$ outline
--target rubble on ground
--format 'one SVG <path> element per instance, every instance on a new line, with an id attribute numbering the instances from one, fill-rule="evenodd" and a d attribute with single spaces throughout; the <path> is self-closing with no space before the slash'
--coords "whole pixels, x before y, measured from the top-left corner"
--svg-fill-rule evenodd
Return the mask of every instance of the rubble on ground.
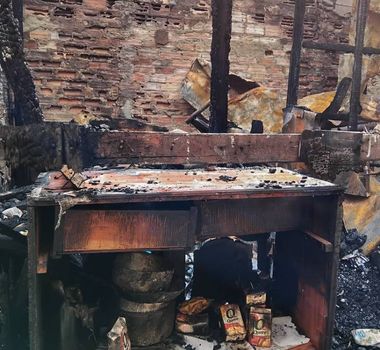
<path id="1" fill-rule="evenodd" d="M 4 235 L 13 238 L 19 238 L 19 235 L 26 236 L 28 232 L 28 226 L 27 203 L 26 198 L 32 187 L 27 187 L 16 189 L 6 192 L 0 194 L 0 235 Z"/>
<path id="2" fill-rule="evenodd" d="M 335 323 L 335 329 L 332 350 L 363 349 L 356 345 L 353 339 L 351 332 L 356 329 L 370 328 L 373 329 L 380 329 L 380 271 L 378 267 L 372 259 L 364 258 L 357 254 L 352 254 L 352 257 L 341 261 L 338 277 L 337 300 L 337 305 Z M 354 246 L 359 244 L 359 240 L 357 231 L 350 231 L 344 235 L 342 244 L 347 248 L 347 242 L 351 242 Z M 377 349 L 377 347 L 367 347 L 364 349 Z M 373 253 L 377 256 L 379 249 Z M 350 248 L 345 252 L 350 254 Z"/>

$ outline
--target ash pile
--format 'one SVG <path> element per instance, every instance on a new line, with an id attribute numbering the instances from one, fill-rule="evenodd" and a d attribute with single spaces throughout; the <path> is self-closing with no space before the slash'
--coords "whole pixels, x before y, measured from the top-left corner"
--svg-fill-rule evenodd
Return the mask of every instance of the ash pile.
<path id="1" fill-rule="evenodd" d="M 19 235 L 26 236 L 28 232 L 28 227 L 27 223 L 28 219 L 27 212 L 27 196 L 32 189 L 31 185 L 26 187 L 21 187 L 10 191 L 4 192 L 0 194 L 0 233 L 9 236 L 18 237 Z"/>
<path id="2" fill-rule="evenodd" d="M 376 331 L 380 329 L 380 246 L 368 257 L 364 256 L 361 252 L 361 247 L 366 243 L 366 236 L 360 235 L 356 229 L 343 232 L 341 247 L 341 255 L 342 257 L 338 276 L 337 305 L 335 323 L 335 327 L 332 350 L 360 349 L 361 350 L 368 349 L 373 350 L 379 348 L 379 345 L 365 346 L 365 343 L 354 337 L 356 331 L 361 331 L 362 339 L 368 339 L 372 335 L 368 330 Z M 379 339 L 380 335 L 377 331 L 374 338 Z M 370 344 L 377 343 L 374 339 Z"/>

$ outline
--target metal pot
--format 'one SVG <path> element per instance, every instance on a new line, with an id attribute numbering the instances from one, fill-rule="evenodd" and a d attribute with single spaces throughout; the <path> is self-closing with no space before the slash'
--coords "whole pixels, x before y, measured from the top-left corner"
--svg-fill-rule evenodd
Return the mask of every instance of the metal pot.
<path id="1" fill-rule="evenodd" d="M 115 259 L 113 273 L 113 282 L 124 292 L 149 293 L 160 292 L 168 290 L 174 275 L 174 271 L 161 255 L 142 253 L 128 253 L 120 255 Z"/>
<path id="2" fill-rule="evenodd" d="M 174 278 L 168 290 L 167 291 L 151 292 L 147 292 L 143 293 L 141 292 L 127 291 L 123 294 L 128 300 L 139 303 L 166 303 L 171 301 L 177 298 L 184 290 L 184 285 L 183 281 L 178 278 Z"/>
<path id="3" fill-rule="evenodd" d="M 165 303 L 155 303 L 151 304 L 143 303 L 136 303 L 122 298 L 120 301 L 121 316 L 126 318 L 128 328 L 128 332 L 133 346 L 150 346 L 161 342 L 170 336 L 174 328 L 175 312 L 175 300 Z"/>

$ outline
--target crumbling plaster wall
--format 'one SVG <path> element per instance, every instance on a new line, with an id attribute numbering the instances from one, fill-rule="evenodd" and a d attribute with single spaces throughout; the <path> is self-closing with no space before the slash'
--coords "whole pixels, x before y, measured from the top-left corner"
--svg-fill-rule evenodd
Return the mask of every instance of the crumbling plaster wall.
<path id="1" fill-rule="evenodd" d="M 32 70 L 45 117 L 50 120 L 69 120 L 86 116 L 105 117 L 135 117 L 142 118 L 157 124 L 173 127 L 183 127 L 184 117 L 193 111 L 180 97 L 180 85 L 193 60 L 198 57 L 210 60 L 211 24 L 210 0 L 24 0 L 24 13 L 25 48 L 29 65 Z M 293 20 L 294 0 L 233 0 L 233 32 L 231 56 L 231 71 L 275 89 L 281 94 L 286 94 L 287 79 Z M 305 38 L 314 40 L 347 43 L 348 39 L 350 8 L 346 0 L 307 0 L 307 12 L 305 24 Z M 319 51 L 308 51 L 303 55 L 301 78 L 301 95 L 334 89 L 337 81 L 338 55 Z"/>

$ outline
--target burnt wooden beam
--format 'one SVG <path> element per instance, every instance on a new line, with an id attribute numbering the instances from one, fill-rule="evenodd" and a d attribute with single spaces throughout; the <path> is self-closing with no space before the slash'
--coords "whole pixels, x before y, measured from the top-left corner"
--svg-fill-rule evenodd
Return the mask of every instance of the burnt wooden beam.
<path id="1" fill-rule="evenodd" d="M 336 52 L 347 53 L 354 53 L 355 51 L 355 46 L 349 45 L 350 44 L 332 43 L 324 43 L 309 41 L 303 41 L 302 47 L 307 49 L 320 50 Z M 380 54 L 380 48 L 364 47 L 362 51 L 364 55 L 373 55 Z"/>
<path id="2" fill-rule="evenodd" d="M 304 21 L 306 6 L 306 0 L 296 0 L 295 7 L 294 16 L 293 37 L 293 41 L 290 60 L 290 67 L 288 81 L 287 103 L 287 107 L 293 106 L 297 104 L 298 96 L 299 81 L 300 69 L 302 46 L 304 27 Z"/>
<path id="3" fill-rule="evenodd" d="M 20 126 L 2 126 L 0 129 L 0 137 L 5 144 L 5 158 L 11 168 L 13 185 L 22 186 L 33 184 L 39 173 L 49 170 L 58 169 L 62 166 L 62 137 L 61 139 L 62 127 L 60 124 L 52 123 L 43 123 Z"/>
<path id="4" fill-rule="evenodd" d="M 5 145 L 5 158 L 17 177 L 19 185 L 34 182 L 38 174 L 47 171 L 60 169 L 65 163 L 76 171 L 80 171 L 87 167 L 98 165 L 133 164 L 158 166 L 165 165 L 187 165 L 273 163 L 287 163 L 303 161 L 322 167 L 324 172 L 329 172 L 329 167 L 350 170 L 361 166 L 366 162 L 380 161 L 380 140 L 374 135 L 355 132 L 341 131 L 306 131 L 302 134 L 192 134 L 157 132 L 138 132 L 94 129 L 73 124 L 43 123 L 36 125 L 30 125 L 17 127 L 5 126 L 0 127 L 0 137 Z"/>
<path id="5" fill-rule="evenodd" d="M 336 93 L 333 100 L 329 106 L 326 110 L 322 112 L 322 115 L 334 113 L 338 113 L 342 105 L 351 85 L 352 79 L 348 77 L 345 77 L 339 82 Z"/>
<path id="6" fill-rule="evenodd" d="M 300 160 L 308 164 L 311 171 L 314 176 L 331 181 L 335 179 L 336 175 L 342 172 L 351 171 L 360 171 L 366 162 L 375 160 L 380 157 L 380 143 L 375 135 L 365 134 L 358 132 L 326 131 L 305 131 L 302 135 L 300 150 Z"/>
<path id="7" fill-rule="evenodd" d="M 12 185 L 21 186 L 27 186 L 32 184 L 37 178 L 40 173 L 52 170 L 61 169 L 64 164 L 68 164 L 77 171 L 83 170 L 83 163 L 90 164 L 86 157 L 89 153 L 87 149 L 86 127 L 84 127 L 70 123 L 68 124 L 50 122 L 48 123 L 33 124 L 20 126 L 0 126 L 0 138 L 4 145 L 5 159 L 8 163 L 10 167 L 12 175 Z"/>
<path id="8" fill-rule="evenodd" d="M 232 0 L 212 0 L 212 23 L 213 29 L 211 51 L 211 61 L 212 69 L 211 73 L 210 118 L 210 132 L 215 133 L 222 133 L 227 132 L 228 104 L 229 72 L 230 64 L 229 60 L 232 20 Z"/>
<path id="9" fill-rule="evenodd" d="M 157 133 L 143 132 L 133 133 L 122 131 L 118 132 L 89 133 L 87 144 L 92 153 L 89 159 L 92 165 L 133 163 L 140 164 L 210 164 L 241 163 L 296 162 L 298 158 L 300 135 L 296 134 L 257 135 L 243 134 L 203 134 Z"/>
<path id="10" fill-rule="evenodd" d="M 328 120 L 336 120 L 349 121 L 349 115 L 344 113 L 338 113 L 346 96 L 351 85 L 351 78 L 345 77 L 339 82 L 336 93 L 333 100 L 327 109 L 321 113 L 317 114 L 316 119 L 322 129 L 328 129 L 331 124 Z"/>
<path id="11" fill-rule="evenodd" d="M 305 230 L 305 234 L 312 239 L 319 243 L 321 247 L 325 253 L 332 253 L 334 248 L 333 244 L 324 238 L 319 235 L 312 232 L 308 231 Z"/>
<path id="12" fill-rule="evenodd" d="M 167 132 L 170 130 L 166 127 L 163 127 L 158 125 L 147 123 L 137 119 L 125 119 L 114 118 L 107 120 L 94 120 L 90 121 L 90 126 L 101 128 L 106 125 L 112 130 L 116 130 L 127 129 L 133 131 L 148 131 L 163 132 Z"/>
<path id="13" fill-rule="evenodd" d="M 349 126 L 351 131 L 356 131 L 358 126 L 358 117 L 361 112 L 360 100 L 361 92 L 362 66 L 363 60 L 363 53 L 365 32 L 367 19 L 368 15 L 369 5 L 369 0 L 358 0 L 356 28 L 355 48 L 354 55 L 354 62 L 352 78 L 352 84 L 350 104 L 350 115 Z"/>

